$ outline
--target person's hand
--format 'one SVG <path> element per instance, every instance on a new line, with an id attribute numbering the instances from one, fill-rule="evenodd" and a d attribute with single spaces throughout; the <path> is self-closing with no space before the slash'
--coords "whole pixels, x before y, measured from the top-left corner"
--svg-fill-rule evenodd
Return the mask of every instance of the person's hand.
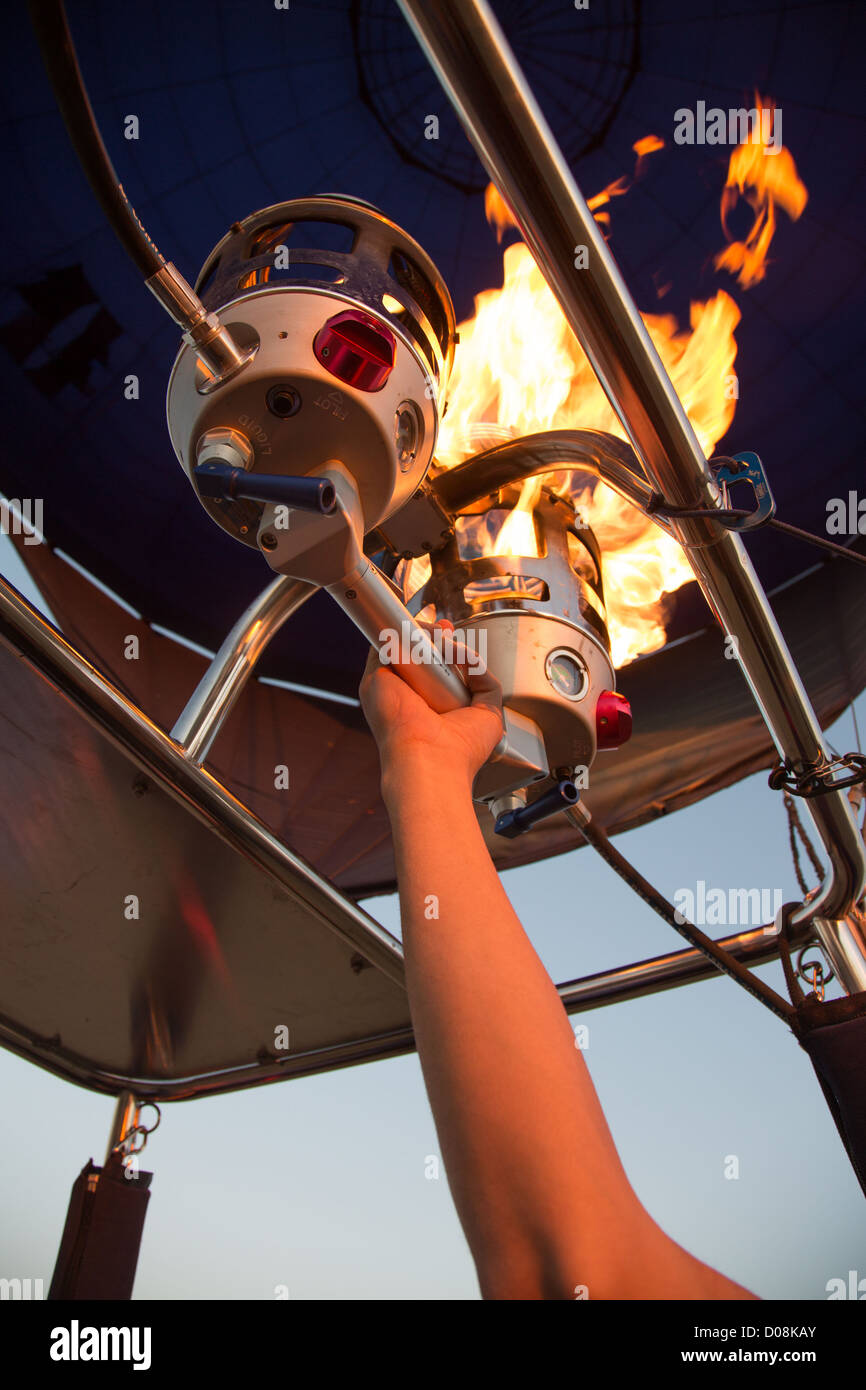
<path id="1" fill-rule="evenodd" d="M 503 730 L 501 686 L 475 654 L 469 659 L 464 643 L 454 638 L 455 662 L 465 673 L 472 700 L 471 705 L 443 714 L 435 713 L 395 670 L 381 664 L 376 650 L 371 648 L 360 689 L 362 708 L 379 747 L 384 781 L 396 768 L 417 762 L 418 755 L 433 767 L 466 779 L 470 784 L 501 738 Z M 453 631 L 453 624 L 442 619 L 435 627 Z"/>

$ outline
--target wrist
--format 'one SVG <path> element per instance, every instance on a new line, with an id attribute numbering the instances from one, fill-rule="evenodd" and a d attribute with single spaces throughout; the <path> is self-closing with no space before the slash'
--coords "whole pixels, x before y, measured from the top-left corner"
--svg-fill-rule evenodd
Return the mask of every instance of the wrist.
<path id="1" fill-rule="evenodd" d="M 389 812 L 400 810 L 409 803 L 437 804 L 466 802 L 471 805 L 474 775 L 470 770 L 451 760 L 445 761 L 433 749 L 423 746 L 404 747 L 396 754 L 382 756 L 381 793 Z"/>

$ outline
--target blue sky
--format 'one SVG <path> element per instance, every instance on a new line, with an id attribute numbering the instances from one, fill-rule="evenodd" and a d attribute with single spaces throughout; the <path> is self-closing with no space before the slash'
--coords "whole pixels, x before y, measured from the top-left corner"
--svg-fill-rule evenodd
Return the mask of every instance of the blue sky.
<path id="1" fill-rule="evenodd" d="M 135 1291 L 137 1299 L 272 1299 L 283 1286 L 291 1299 L 422 1300 L 479 1298 L 474 1271 L 445 1179 L 424 1176 L 439 1149 L 417 1058 L 410 1056 L 216 1098 L 168 1105 L 141 1166 L 155 1172 Z M 827 1281 L 854 1269 L 866 1277 L 866 1207 L 807 1059 L 783 1024 L 727 979 L 716 980 L 588 1013 L 588 1063 L 622 1158 L 639 1196 L 664 1229 L 694 1253 L 766 1298 L 825 1299 Z M 4 1142 L 0 1148 L 0 1276 L 50 1280 L 73 1179 L 89 1157 L 102 1163 L 114 1104 L 0 1050 Z M 682 941 L 587 849 L 505 874 L 505 887 L 548 969 L 558 981 L 679 947 Z M 616 839 L 620 848 L 669 896 L 703 878 L 708 886 L 783 889 L 783 901 L 797 896 L 783 807 L 761 773 L 687 810 Z M 8 541 L 1 541 L 0 569 L 32 598 Z M 841 753 L 856 747 L 850 711 L 828 733 Z M 386 926 L 399 932 L 396 900 L 387 897 L 366 905 Z M 771 964 L 760 972 L 784 993 L 780 968 Z M 731 1155 L 739 1160 L 739 1178 L 725 1178 Z M 866 728 L 866 698 L 856 703 L 860 729 Z"/>

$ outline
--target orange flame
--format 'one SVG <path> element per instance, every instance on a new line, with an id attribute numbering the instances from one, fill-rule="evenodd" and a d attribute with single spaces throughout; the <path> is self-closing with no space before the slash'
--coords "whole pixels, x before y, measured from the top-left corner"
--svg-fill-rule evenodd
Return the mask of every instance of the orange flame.
<path id="1" fill-rule="evenodd" d="M 554 428 L 597 429 L 625 438 L 624 431 L 525 243 L 515 242 L 505 250 L 503 288 L 478 294 L 473 317 L 460 325 L 460 342 L 437 450 L 437 464 L 449 468 L 502 439 Z M 614 665 L 620 667 L 639 654 L 656 650 L 665 643 L 664 598 L 694 576 L 679 545 L 601 482 L 577 492 L 587 478 L 577 470 L 567 477 L 584 521 L 595 531 L 602 550 L 604 592 Z M 736 408 L 735 337 L 741 311 L 730 296 L 721 290 L 707 302 L 692 302 L 688 330 L 672 315 L 642 314 L 647 329 L 704 449 L 709 455 L 731 424 Z M 558 472 L 525 484 L 518 505 L 493 541 L 478 531 L 484 553 L 535 555 L 531 516 L 543 482 L 552 483 L 561 492 L 565 475 Z M 664 145 L 658 137 L 648 136 L 633 145 L 637 158 L 633 180 L 619 178 L 587 203 L 599 222 L 609 222 L 608 203 L 628 190 L 643 171 L 647 156 Z M 763 157 L 765 186 L 787 210 L 806 196 L 788 192 L 788 179 L 779 180 L 771 168 L 794 169 L 787 151 Z M 505 229 L 516 225 L 509 209 L 492 184 L 485 194 L 485 210 L 500 240 Z M 747 186 L 757 188 L 756 173 Z"/>
<path id="2" fill-rule="evenodd" d="M 529 478 L 523 483 L 519 499 L 499 531 L 494 543 L 495 549 L 493 553 L 517 555 L 530 558 L 538 556 L 538 544 L 532 517 L 534 509 L 541 496 L 543 478 Z"/>
<path id="3" fill-rule="evenodd" d="M 604 190 L 587 200 L 587 207 L 593 212 L 596 222 L 605 230 L 610 226 L 610 215 L 607 211 L 596 214 L 596 209 L 604 207 L 612 198 L 624 195 L 644 173 L 647 157 L 652 153 L 664 147 L 664 140 L 654 135 L 648 135 L 638 140 L 632 147 L 637 156 L 633 178 L 622 176 L 610 183 Z M 500 244 L 505 230 L 515 228 L 517 224 L 512 212 L 495 185 L 489 184 L 485 192 L 485 213 L 489 223 L 495 228 Z"/>
<path id="4" fill-rule="evenodd" d="M 495 185 L 491 183 L 487 187 L 485 194 L 485 212 L 488 222 L 496 229 L 497 241 L 501 243 L 504 231 L 517 225 L 511 212 Z"/>
<path id="5" fill-rule="evenodd" d="M 604 207 L 615 197 L 622 196 L 627 193 L 644 172 L 648 155 L 663 148 L 665 141 L 654 135 L 647 135 L 636 142 L 632 147 L 637 156 L 633 178 L 622 176 L 608 185 L 603 191 L 587 200 L 587 205 L 606 236 L 610 228 L 610 212 L 596 212 L 596 209 Z"/>
<path id="6" fill-rule="evenodd" d="M 748 139 L 736 147 L 730 158 L 726 184 L 722 192 L 721 217 L 723 231 L 730 244 L 715 257 L 714 266 L 735 275 L 739 284 L 745 289 L 765 278 L 768 252 L 775 232 L 776 223 L 775 208 L 777 204 L 794 220 L 799 219 L 808 199 L 808 192 L 798 175 L 795 163 L 789 151 L 783 146 L 768 154 L 769 130 L 773 123 L 774 103 L 755 95 L 757 117 Z M 728 218 L 741 197 L 745 198 L 755 213 L 752 227 L 744 241 L 733 240 L 728 230 Z"/>

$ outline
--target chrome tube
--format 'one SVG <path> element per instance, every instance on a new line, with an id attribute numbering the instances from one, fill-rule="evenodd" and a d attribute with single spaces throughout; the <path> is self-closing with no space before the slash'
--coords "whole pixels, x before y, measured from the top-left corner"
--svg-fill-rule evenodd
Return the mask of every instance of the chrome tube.
<path id="1" fill-rule="evenodd" d="M 92 1064 L 57 1047 L 51 1040 L 11 1024 L 0 1015 L 0 1046 L 62 1078 L 101 1094 L 117 1096 L 119 1089 L 132 1084 L 137 1103 L 142 1107 L 150 1101 L 186 1100 L 231 1092 L 409 1053 L 414 1050 L 414 1038 L 410 1027 L 316 1048 L 286 1054 L 283 1059 L 259 1060 L 213 1071 L 175 1078 L 129 1077 Z"/>
<path id="2" fill-rule="evenodd" d="M 166 309 L 176 324 L 184 330 L 184 340 L 193 347 L 213 375 L 209 389 L 237 374 L 255 355 L 255 347 L 240 347 L 216 314 L 207 310 L 191 287 L 173 263 L 167 262 L 144 282 L 162 307 Z"/>
<path id="3" fill-rule="evenodd" d="M 240 695 L 264 649 L 283 624 L 316 590 L 316 586 L 278 576 L 254 601 L 240 617 L 222 644 L 171 731 L 171 736 L 181 747 L 186 758 L 197 765 L 203 764 L 219 731 Z"/>
<path id="4" fill-rule="evenodd" d="M 142 1106 L 148 1099 L 183 1100 L 225 1093 L 409 1053 L 416 1049 L 411 1026 L 386 1033 L 287 1055 L 283 1060 L 259 1061 L 209 1073 L 170 1079 L 133 1078 L 135 1103 Z M 566 1013 L 574 1014 L 719 976 L 702 952 L 688 948 L 556 985 Z M 0 1017 L 0 1043 L 10 1051 L 88 1089 L 115 1096 L 130 1078 L 89 1066 L 73 1056 L 58 1052 L 47 1039 L 23 1032 Z M 747 965 L 763 964 L 777 957 L 777 936 L 766 936 L 760 928 L 722 939 L 719 943 Z M 810 932 L 800 928 L 792 939 L 795 945 L 805 944 Z"/>
<path id="5" fill-rule="evenodd" d="M 693 430 L 612 257 L 486 0 L 397 0 L 490 175 L 509 206 L 526 241 L 600 381 L 654 487 L 672 506 L 712 508 L 719 494 Z M 740 538 L 710 519 L 684 519 L 670 524 L 723 631 L 736 638 L 742 670 L 779 752 L 798 771 L 826 758 L 820 727 L 779 628 Z M 838 925 L 861 895 L 866 881 L 866 853 L 846 797 L 835 791 L 805 803 L 830 861 L 830 871 L 815 900 L 802 907 L 795 921 L 812 919 L 843 984 L 849 990 L 866 989 L 866 959 L 854 937 Z"/>
<path id="6" fill-rule="evenodd" d="M 633 505 L 645 512 L 655 491 L 637 469 L 639 465 L 633 450 L 626 442 L 600 431 L 559 430 L 539 433 L 508 441 L 478 454 L 466 462 L 441 473 L 433 479 L 431 485 L 442 506 L 452 512 L 459 511 L 509 483 L 559 470 L 583 470 L 598 477 Z M 667 531 L 667 522 L 653 514 L 650 518 Z"/>
<path id="7" fill-rule="evenodd" d="M 665 498 L 674 505 L 710 506 L 717 495 L 698 441 L 610 253 L 486 0 L 397 0 L 492 179 L 502 193 L 534 257 L 580 341 L 609 400 L 653 481 L 662 479 L 672 455 L 690 464 Z M 705 544 L 711 543 L 718 529 L 703 521 L 694 528 Z M 586 250 L 589 266 L 579 270 L 575 264 L 579 247 Z"/>
<path id="8" fill-rule="evenodd" d="M 688 948 L 560 984 L 557 988 L 567 1012 L 574 1013 L 715 977 L 725 978 L 703 953 L 694 948 Z M 765 933 L 760 927 L 717 940 L 717 944 L 747 966 L 763 964 L 779 957 L 778 935 Z M 810 927 L 801 925 L 792 932 L 792 945 L 804 945 L 811 934 Z"/>
<path id="9" fill-rule="evenodd" d="M 106 1165 L 116 1148 L 128 1140 L 139 1121 L 141 1106 L 135 1095 L 128 1089 L 121 1092 L 118 1097 L 110 1131 L 105 1160 Z"/>
<path id="10" fill-rule="evenodd" d="M 0 639 L 23 658 L 169 794 L 212 830 L 221 840 L 258 867 L 297 902 L 302 904 L 312 920 L 328 928 L 396 983 L 405 984 L 402 950 L 400 942 L 286 846 L 211 774 L 190 762 L 176 743 L 75 650 L 13 587 L 0 577 Z"/>
<path id="11" fill-rule="evenodd" d="M 327 586 L 327 590 L 378 652 L 391 633 L 400 650 L 400 660 L 391 663 L 407 683 L 437 712 L 443 713 L 466 706 L 471 701 L 468 688 L 456 670 L 447 664 L 424 628 L 419 626 L 392 584 L 372 562 L 367 562 L 336 584 Z"/>

